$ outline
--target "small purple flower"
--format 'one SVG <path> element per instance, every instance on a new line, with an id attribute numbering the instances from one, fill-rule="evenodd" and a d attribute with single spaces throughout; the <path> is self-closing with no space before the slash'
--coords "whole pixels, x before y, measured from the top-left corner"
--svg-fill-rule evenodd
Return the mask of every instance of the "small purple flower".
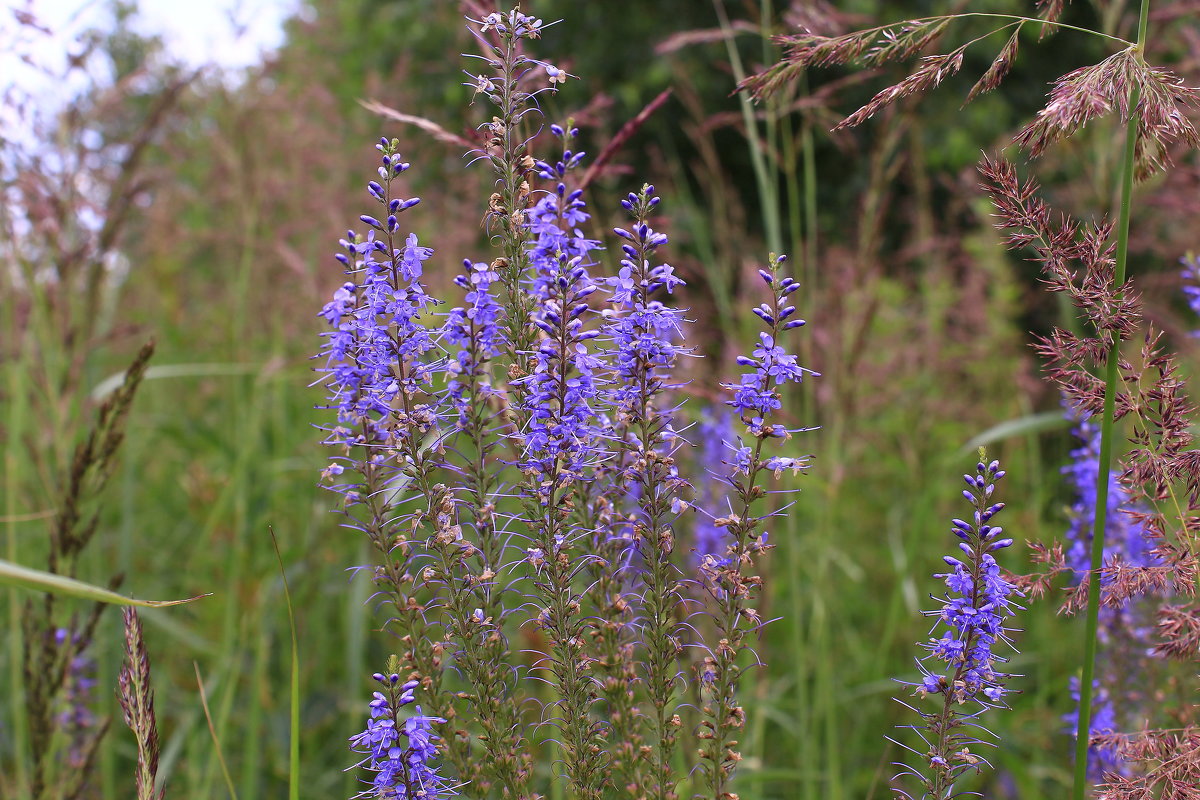
<path id="1" fill-rule="evenodd" d="M 490 374 L 485 365 L 502 352 L 505 340 L 502 328 L 503 309 L 491 290 L 498 277 L 497 273 L 487 263 L 473 263 L 468 260 L 464 262 L 464 273 L 456 277 L 455 284 L 466 291 L 465 298 L 466 305 L 452 310 L 447 318 L 443 334 L 443 343 L 458 348 L 446 367 L 449 376 L 447 391 L 451 401 L 459 414 L 459 425 L 465 424 L 472 403 L 484 402 L 491 393 Z M 473 397 L 466 396 L 469 389 L 474 392 Z"/>
<path id="2" fill-rule="evenodd" d="M 729 411 L 720 407 L 707 409 L 697 424 L 694 438 L 699 444 L 698 463 L 707 474 L 699 483 L 696 499 L 695 557 L 698 564 L 707 556 L 723 556 L 727 545 L 727 530 L 714 524 L 714 520 L 729 513 L 727 497 L 730 479 L 738 465 L 729 459 L 730 448 L 737 440 L 733 427 L 733 418 Z"/>
<path id="3" fill-rule="evenodd" d="M 438 800 L 454 796 L 454 789 L 439 775 L 435 761 L 437 754 L 436 742 L 439 738 L 433 731 L 433 724 L 444 723 L 444 719 L 423 715 L 421 707 L 416 705 L 415 714 L 401 721 L 398 709 L 414 701 L 414 692 L 420 683 L 412 680 L 400 686 L 398 674 L 386 676 L 377 673 L 374 678 L 385 687 L 383 692 L 375 691 L 369 706 L 369 718 L 366 729 L 350 739 L 351 750 L 366 757 L 358 764 L 375 773 L 371 782 L 372 788 L 359 794 L 358 798 L 388 798 L 392 800 Z"/>
<path id="4" fill-rule="evenodd" d="M 805 373 L 817 375 L 812 371 L 798 365 L 796 357 L 777 344 L 770 334 L 761 332 L 759 345 L 753 352 L 753 358 L 739 357 L 738 364 L 754 367 L 754 371 L 742 375 L 740 384 L 722 384 L 735 394 L 728 404 L 745 418 L 763 417 L 782 407 L 776 387 L 789 382 L 801 382 Z M 773 316 L 767 312 L 757 314 L 770 324 L 773 324 Z M 784 278 L 784 288 L 799 284 L 790 283 L 791 278 Z"/>
<path id="5" fill-rule="evenodd" d="M 922 679 L 910 685 L 918 699 L 941 695 L 937 709 L 929 711 L 904 703 L 923 720 L 923 726 L 906 726 L 918 731 L 928 750 L 927 765 L 905 767 L 901 774 L 915 777 L 923 784 L 926 797 L 944 798 L 962 773 L 988 764 L 974 748 L 983 742 L 969 731 L 979 728 L 978 717 L 989 708 L 1005 707 L 1006 681 L 1010 676 L 997 668 L 1007 660 L 994 650 L 999 643 L 1010 644 L 1005 621 L 1018 607 L 1014 602 L 1021 592 L 1003 576 L 992 553 L 1012 545 L 1002 528 L 991 523 L 1004 504 L 993 501 L 996 484 L 1006 475 L 997 462 L 979 462 L 975 474 L 963 476 L 968 488 L 963 493 L 974 508 L 970 520 L 953 519 L 952 532 L 959 540 L 959 554 L 943 557 L 950 571 L 938 575 L 947 587 L 939 610 L 924 612 L 937 620 L 933 631 L 941 631 L 922 646 L 929 652 L 916 662 Z"/>
<path id="6" fill-rule="evenodd" d="M 433 252 L 432 248 L 420 246 L 415 233 L 409 233 L 406 241 L 401 260 L 401 277 L 406 281 L 412 282 L 418 280 L 422 274 L 422 263 L 430 258 Z"/>
<path id="7" fill-rule="evenodd" d="M 1189 306 L 1194 314 L 1200 317 L 1200 256 L 1190 255 L 1179 260 L 1183 267 L 1181 273 L 1183 284 L 1182 289 Z M 1200 329 L 1191 333 L 1192 337 L 1200 337 Z"/>

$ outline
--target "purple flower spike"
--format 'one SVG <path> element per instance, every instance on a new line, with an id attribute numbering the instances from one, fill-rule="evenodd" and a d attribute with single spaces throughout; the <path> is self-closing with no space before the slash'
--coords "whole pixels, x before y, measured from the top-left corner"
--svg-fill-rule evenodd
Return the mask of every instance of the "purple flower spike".
<path id="1" fill-rule="evenodd" d="M 963 476 L 970 489 L 963 492 L 974 508 L 971 522 L 954 518 L 952 530 L 965 557 L 944 557 L 951 571 L 937 575 L 948 589 L 940 599 L 941 609 L 924 612 L 935 619 L 934 635 L 922 646 L 929 652 L 916 661 L 922 677 L 918 683 L 903 682 L 914 690 L 915 704 L 899 701 L 922 718 L 922 725 L 902 726 L 917 731 L 924 743 L 918 748 L 900 746 L 925 758 L 919 765 L 903 764 L 897 778 L 909 777 L 923 787 L 922 797 L 951 798 L 954 784 L 965 771 L 980 770 L 989 763 L 976 749 L 986 744 L 973 731 L 982 729 L 977 719 L 989 708 L 1004 708 L 1009 675 L 997 669 L 1007 660 L 994 651 L 998 644 L 1012 645 L 1004 622 L 1018 607 L 1014 599 L 1022 594 L 1002 573 L 991 552 L 1011 544 L 1011 539 L 994 540 L 1002 529 L 988 524 L 1003 505 L 990 503 L 996 484 L 1004 475 L 996 461 L 987 463 L 981 458 L 974 475 Z M 919 703 L 936 697 L 936 708 L 926 711 Z"/>
<path id="2" fill-rule="evenodd" d="M 366 730 L 350 738 L 350 750 L 365 756 L 358 764 L 375 773 L 370 788 L 359 794 L 357 798 L 389 798 L 393 800 L 444 800 L 455 795 L 454 788 L 438 773 L 436 741 L 440 738 L 433 731 L 433 725 L 446 722 L 441 718 L 423 715 L 421 707 L 416 705 L 414 715 L 402 720 L 397 709 L 414 701 L 412 695 L 419 682 L 411 681 L 400 686 L 393 681 L 378 673 L 373 677 L 386 683 L 385 693 L 375 692 L 369 706 L 369 718 Z"/>

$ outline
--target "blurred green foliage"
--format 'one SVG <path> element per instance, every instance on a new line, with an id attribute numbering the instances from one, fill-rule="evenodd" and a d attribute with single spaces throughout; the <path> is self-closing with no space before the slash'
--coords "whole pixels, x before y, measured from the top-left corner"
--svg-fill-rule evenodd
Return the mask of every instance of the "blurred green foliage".
<path id="1" fill-rule="evenodd" d="M 169 797 L 222 797 L 215 747 L 224 749 L 242 800 L 280 796 L 286 775 L 288 628 L 268 527 L 279 536 L 298 615 L 303 683 L 303 796 L 346 796 L 356 789 L 344 741 L 363 724 L 371 673 L 387 654 L 363 582 L 346 571 L 365 560 L 363 543 L 326 511 L 332 500 L 315 487 L 321 465 L 309 357 L 317 348 L 317 309 L 340 279 L 332 244 L 363 208 L 378 134 L 402 136 L 421 204 L 411 217 L 446 265 L 484 252 L 480 224 L 490 177 L 462 172 L 462 152 L 363 111 L 357 101 L 368 97 L 467 135 L 487 112 L 463 85 L 473 44 L 457 4 L 440 0 L 306 0 L 271 62 L 243 76 L 201 75 L 154 145 L 122 248 L 133 267 L 120 295 L 121 329 L 87 358 L 91 386 L 126 360 L 138 335 L 158 337 L 157 365 L 207 365 L 147 381 L 133 415 L 125 453 L 84 578 L 124 572 L 145 596 L 215 595 L 188 608 L 145 614 L 164 732 Z M 805 361 L 823 373 L 792 409 L 798 421 L 822 427 L 804 441 L 818 464 L 778 531 L 763 615 L 772 619 L 761 654 L 768 666 L 746 693 L 750 719 L 740 793 L 753 800 L 885 798 L 895 752 L 882 738 L 906 718 L 890 678 L 914 674 L 911 661 L 948 534 L 958 475 L 973 459 L 963 442 L 997 422 L 1058 406 L 1037 380 L 1024 331 L 1059 318 L 1062 310 L 1037 289 L 1035 270 L 1006 256 L 975 190 L 974 166 L 981 150 L 999 148 L 1039 107 L 1050 79 L 1106 54 L 1093 41 L 1061 33 L 1046 43 L 1029 40 L 1003 89 L 962 110 L 960 102 L 1001 42 L 979 44 L 958 76 L 917 104 L 904 104 L 851 134 L 829 135 L 830 126 L 904 73 L 898 66 L 825 96 L 850 70 L 815 72 L 795 98 L 821 100 L 775 119 L 780 136 L 810 137 L 813 192 L 802 190 L 808 175 L 776 170 L 788 220 L 814 215 L 817 230 L 789 224 L 787 245 L 807 271 L 801 313 L 811 320 Z M 593 153 L 660 91 L 672 87 L 674 97 L 625 144 L 591 194 L 599 225 L 608 218 L 615 193 L 650 179 L 667 199 L 674 257 L 692 285 L 686 295 L 708 363 L 696 366 L 692 394 L 703 404 L 746 331 L 747 276 L 765 256 L 765 215 L 714 7 L 708 0 L 566 3 L 538 0 L 526 9 L 562 23 L 547 29 L 538 54 L 580 76 L 546 104 L 547 119 L 586 116 L 584 139 Z M 1046 602 L 1031 603 L 1015 671 L 1029 675 L 1015 712 L 993 720 L 1003 740 L 988 797 L 1057 797 L 1066 783 L 1069 739 L 1060 732 L 1076 630 Z M 1012 438 L 994 446 L 1009 468 L 1010 529 L 1019 540 L 1054 537 L 1064 525 L 1058 468 L 1069 445 L 1060 433 Z M 1040 166 L 1052 195 L 1086 214 L 1105 208 L 1110 187 L 1094 167 L 1107 144 L 1100 129 Z M 781 32 L 802 3 L 724 2 L 743 61 L 756 68 L 779 53 L 756 32 Z M 166 53 L 124 25 L 105 41 L 117 77 L 145 70 L 161 88 L 172 69 Z M 857 1 L 841 4 L 835 17 L 859 25 L 954 10 L 946 3 Z M 132 745 L 116 728 L 101 756 L 101 798 L 128 796 Z M 112 686 L 118 659 L 117 619 L 109 617 L 99 635 L 102 685 Z M 1107 4 L 1075 3 L 1066 20 L 1083 27 L 1113 24 Z M 191 661 L 204 675 L 219 742 L 212 742 L 198 704 Z M 146 109 L 139 98 L 101 130 L 117 142 Z M 975 10 L 1028 14 L 1031 4 L 994 0 Z M 1167 241 L 1143 241 L 1139 259 L 1163 263 Z M 695 42 L 659 53 L 659 45 L 696 30 Z M 43 507 L 36 488 L 11 515 Z M 962 38 L 985 32 L 985 21 L 962 25 Z M 41 535 L 36 523 L 22 523 L 21 538 Z"/>

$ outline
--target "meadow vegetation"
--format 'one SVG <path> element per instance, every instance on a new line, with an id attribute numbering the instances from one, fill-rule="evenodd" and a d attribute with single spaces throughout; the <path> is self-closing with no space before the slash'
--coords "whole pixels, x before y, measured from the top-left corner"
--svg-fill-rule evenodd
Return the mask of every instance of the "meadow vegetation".
<path id="1" fill-rule="evenodd" d="M 421 705 L 404 763 L 419 750 L 463 797 L 689 797 L 802 800 L 977 792 L 988 798 L 1198 798 L 1196 555 L 1200 474 L 1185 383 L 1198 356 L 1195 244 L 1199 214 L 1195 119 L 1200 47 L 1194 3 L 997 2 L 956 18 L 962 4 L 662 0 L 615 14 L 611 3 L 524 2 L 520 10 L 549 22 L 511 54 L 528 98 L 503 98 L 507 78 L 462 55 L 506 46 L 485 0 L 304 0 L 279 51 L 243 74 L 187 67 L 132 25 L 136 6 L 118 2 L 111 28 L 77 44 L 80 93 L 50 115 L 5 93 L 13 133 L 0 133 L 0 415 L 3 563 L 65 575 L 128 597 L 200 600 L 122 613 L 94 590 L 1 576 L 0 798 L 353 797 L 384 767 L 389 734 L 365 728 L 372 691 L 388 714 Z M 370 228 L 415 310 L 425 293 L 501 326 L 489 345 L 462 315 L 412 317 L 445 338 L 404 351 L 412 393 L 382 384 L 367 395 L 404 413 L 380 429 L 400 467 L 372 476 L 371 449 L 336 428 L 336 408 L 360 421 L 381 413 L 328 384 L 334 331 L 369 293 L 343 266 L 376 274 Z M 611 428 L 584 414 L 574 437 L 621 444 L 571 451 L 559 427 L 538 440 L 540 376 L 593 340 L 572 338 L 566 308 L 615 344 L 669 329 L 652 356 L 598 372 L 594 402 L 611 404 Z M 974 665 L 935 643 L 944 602 L 960 612 L 987 578 L 989 638 Z M 396 553 L 424 548 L 451 645 L 436 647 Z M 937 723 L 983 708 L 984 747 L 939 737 Z M 565 540 L 590 554 L 560 576 L 544 564 Z M 3 34 L 19 49 L 42 35 L 34 19 L 15 15 Z M 482 556 L 458 541 L 508 527 L 518 535 Z M 594 672 L 577 656 L 584 640 L 612 658 Z M 1081 688 L 1094 740 L 1075 747 Z M 531 209 L 566 184 L 550 224 Z M 411 545 L 393 539 L 405 492 L 422 500 L 402 510 Z M 425 402 L 438 407 L 444 434 L 417 420 Z M 631 328 L 619 323 L 652 299 L 664 303 Z M 558 700 L 563 727 L 530 724 Z M 637 561 L 633 585 L 605 567 Z M 583 277 L 561 253 L 596 260 Z M 459 723 L 475 732 L 472 752 L 452 732 Z M 442 655 L 456 663 L 439 700 Z M 492 289 L 500 310 L 481 310 L 478 293 Z M 642 392 L 605 395 L 607 380 Z M 536 344 L 559 335 L 557 356 Z"/>

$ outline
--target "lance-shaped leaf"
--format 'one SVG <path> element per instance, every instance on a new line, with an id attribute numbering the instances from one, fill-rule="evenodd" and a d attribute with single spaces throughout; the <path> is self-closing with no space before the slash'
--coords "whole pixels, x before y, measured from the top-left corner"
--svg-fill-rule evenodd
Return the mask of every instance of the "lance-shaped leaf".
<path id="1" fill-rule="evenodd" d="M 4 560 L 0 560 L 0 585 L 18 586 L 34 590 L 122 606 L 163 607 L 187 603 L 211 595 L 209 593 L 181 600 L 169 600 L 163 601 L 134 599 L 95 585 L 60 575 L 29 568 Z"/>

